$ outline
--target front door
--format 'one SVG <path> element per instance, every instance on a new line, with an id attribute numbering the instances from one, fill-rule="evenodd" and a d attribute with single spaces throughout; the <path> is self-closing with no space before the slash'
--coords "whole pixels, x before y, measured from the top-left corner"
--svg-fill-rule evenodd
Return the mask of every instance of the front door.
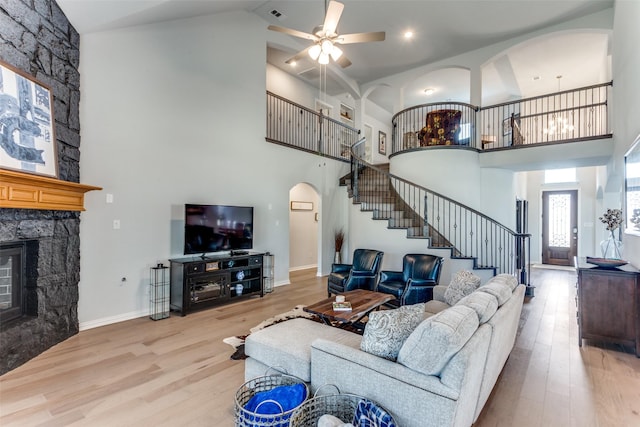
<path id="1" fill-rule="evenodd" d="M 573 259 L 577 252 L 577 245 L 578 241 L 577 230 L 577 190 L 564 190 L 560 191 L 544 191 L 542 197 L 543 201 L 542 254 L 542 260 L 543 264 L 547 264 L 567 266 L 573 265 Z"/>

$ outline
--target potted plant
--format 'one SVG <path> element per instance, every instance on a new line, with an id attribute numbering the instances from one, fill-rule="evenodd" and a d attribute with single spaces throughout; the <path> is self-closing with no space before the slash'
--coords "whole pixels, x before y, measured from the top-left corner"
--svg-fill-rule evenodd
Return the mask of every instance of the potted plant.
<path id="1" fill-rule="evenodd" d="M 334 232 L 334 248 L 335 250 L 334 263 L 338 263 L 338 264 L 342 262 L 341 255 L 341 251 L 344 241 L 345 235 L 343 230 L 339 229 Z"/>

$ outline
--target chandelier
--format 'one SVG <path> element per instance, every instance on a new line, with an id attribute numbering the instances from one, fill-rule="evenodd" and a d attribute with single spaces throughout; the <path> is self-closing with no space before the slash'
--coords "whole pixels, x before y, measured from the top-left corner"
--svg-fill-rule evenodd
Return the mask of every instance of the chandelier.
<path id="1" fill-rule="evenodd" d="M 556 116 L 555 113 L 551 119 L 548 123 L 548 127 L 543 129 L 543 134 L 548 135 L 561 134 L 565 134 L 574 130 L 574 126 L 571 124 L 567 118 L 561 115 Z M 560 83 L 562 75 L 556 76 L 558 83 L 558 94 L 560 91 Z"/>
<path id="2" fill-rule="evenodd" d="M 566 117 L 561 117 L 555 118 L 555 115 L 549 122 L 548 127 L 542 130 L 545 135 L 550 134 L 565 134 L 574 130 L 574 126 L 570 124 Z"/>

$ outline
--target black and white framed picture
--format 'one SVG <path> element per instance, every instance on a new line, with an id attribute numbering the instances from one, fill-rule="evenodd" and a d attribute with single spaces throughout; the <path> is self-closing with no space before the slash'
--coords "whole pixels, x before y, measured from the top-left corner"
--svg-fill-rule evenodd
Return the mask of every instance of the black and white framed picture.
<path id="1" fill-rule="evenodd" d="M 379 140 L 378 149 L 379 153 L 385 155 L 386 153 L 386 133 L 379 131 Z"/>
<path id="2" fill-rule="evenodd" d="M 504 119 L 502 123 L 503 131 L 503 136 L 505 136 L 510 135 L 512 130 L 511 125 L 511 117 Z"/>
<path id="3" fill-rule="evenodd" d="M 9 169 L 48 176 L 57 177 L 57 151 L 54 130 L 53 101 L 50 89 L 30 76 L 15 68 L 5 63 L 0 61 L 0 168 Z"/>

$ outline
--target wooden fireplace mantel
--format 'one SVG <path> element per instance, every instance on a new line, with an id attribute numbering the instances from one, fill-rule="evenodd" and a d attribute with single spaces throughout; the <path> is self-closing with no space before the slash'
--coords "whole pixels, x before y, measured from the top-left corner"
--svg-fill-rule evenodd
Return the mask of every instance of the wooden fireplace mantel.
<path id="1" fill-rule="evenodd" d="M 0 169 L 0 208 L 15 208 L 51 210 L 84 211 L 84 194 L 89 191 L 103 189 L 99 187 L 86 185 L 28 173 Z"/>

